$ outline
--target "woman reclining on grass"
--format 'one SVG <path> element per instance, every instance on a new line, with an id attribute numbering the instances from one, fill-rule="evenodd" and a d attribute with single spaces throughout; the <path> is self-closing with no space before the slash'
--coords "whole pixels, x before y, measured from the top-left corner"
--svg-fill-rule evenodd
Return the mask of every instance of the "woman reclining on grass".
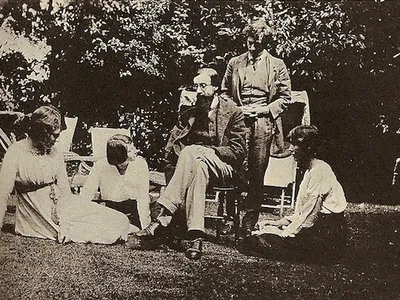
<path id="1" fill-rule="evenodd" d="M 319 133 L 315 126 L 298 126 L 291 131 L 288 136 L 293 148 L 295 159 L 300 167 L 306 168 L 305 174 L 298 191 L 296 210 L 292 216 L 287 216 L 279 220 L 267 220 L 259 222 L 257 231 L 242 241 L 239 250 L 245 254 L 270 258 L 292 259 L 331 260 L 338 260 L 346 243 L 347 230 L 344 213 L 347 204 L 343 190 L 331 168 L 326 162 L 317 158 L 320 145 Z"/>
<path id="2" fill-rule="evenodd" d="M 61 131 L 61 114 L 54 106 L 42 106 L 32 114 L 28 131 L 28 137 L 11 145 L 8 149 L 4 158 L 0 173 L 0 226 L 2 225 L 7 205 L 7 199 L 14 188 L 18 198 L 16 213 L 15 233 L 25 236 L 55 240 L 61 243 L 71 242 L 111 244 L 120 241 L 126 241 L 131 227 L 128 219 L 124 214 L 92 202 L 82 200 L 76 196 L 72 195 L 69 184 L 62 156 L 55 150 L 54 145 Z"/>

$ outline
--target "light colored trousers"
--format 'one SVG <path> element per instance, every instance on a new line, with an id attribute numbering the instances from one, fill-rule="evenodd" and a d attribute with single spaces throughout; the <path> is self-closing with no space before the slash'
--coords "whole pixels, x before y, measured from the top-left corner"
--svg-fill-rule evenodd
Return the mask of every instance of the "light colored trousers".
<path id="1" fill-rule="evenodd" d="M 206 190 L 210 180 L 210 174 L 214 177 L 221 179 L 224 177 L 221 172 L 221 166 L 232 169 L 230 166 L 220 160 L 213 149 L 198 145 L 191 145 L 185 147 L 180 154 L 174 174 L 171 180 L 163 193 L 157 201 L 173 214 L 179 208 L 185 209 L 186 213 L 188 230 L 197 230 L 204 231 L 204 222 L 205 206 Z M 158 217 L 159 220 L 163 226 L 167 226 L 171 222 L 171 217 Z"/>

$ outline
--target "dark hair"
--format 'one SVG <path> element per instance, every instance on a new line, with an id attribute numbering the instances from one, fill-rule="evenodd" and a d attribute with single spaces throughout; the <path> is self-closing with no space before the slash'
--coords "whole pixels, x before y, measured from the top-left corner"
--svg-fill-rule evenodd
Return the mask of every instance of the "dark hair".
<path id="1" fill-rule="evenodd" d="M 114 134 L 107 142 L 106 150 L 107 156 L 107 160 L 110 165 L 117 165 L 122 163 L 125 162 L 128 157 L 128 146 L 132 144 L 132 140 L 129 136 L 121 134 Z"/>
<path id="2" fill-rule="evenodd" d="M 301 145 L 304 151 L 308 152 L 311 157 L 315 157 L 319 154 L 322 143 L 317 127 L 313 125 L 301 125 L 292 129 L 289 133 L 287 138 L 290 143 L 294 145 Z"/>
<path id="3" fill-rule="evenodd" d="M 220 77 L 216 70 L 212 68 L 202 68 L 197 71 L 197 75 L 202 75 L 204 74 L 209 76 L 211 80 L 211 85 L 215 87 L 219 87 L 221 82 L 220 81 Z"/>
<path id="4" fill-rule="evenodd" d="M 243 34 L 247 37 L 252 37 L 256 39 L 257 40 L 261 40 L 263 44 L 264 43 L 268 40 L 266 39 L 272 37 L 272 31 L 271 27 L 268 26 L 264 18 L 259 18 L 254 20 L 243 29 Z"/>
<path id="5" fill-rule="evenodd" d="M 36 109 L 31 115 L 27 115 L 28 121 L 28 128 L 27 132 L 30 138 L 34 141 L 42 141 L 46 139 L 49 133 L 51 133 L 56 130 L 61 128 L 61 115 L 59 110 L 55 107 L 51 105 L 45 105 L 47 106 L 42 106 Z"/>

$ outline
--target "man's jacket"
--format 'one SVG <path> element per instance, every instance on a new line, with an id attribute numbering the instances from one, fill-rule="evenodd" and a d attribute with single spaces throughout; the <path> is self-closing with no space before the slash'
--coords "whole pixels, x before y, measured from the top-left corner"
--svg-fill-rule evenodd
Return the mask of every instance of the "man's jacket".
<path id="1" fill-rule="evenodd" d="M 213 148 L 222 161 L 230 165 L 236 170 L 240 168 L 246 155 L 245 136 L 247 130 L 244 123 L 244 116 L 241 110 L 230 98 L 226 96 L 218 96 L 219 102 L 215 112 L 217 117 L 211 119 L 217 123 L 209 128 L 216 128 L 215 135 L 216 139 L 210 147 Z M 185 146 L 184 141 L 191 129 L 196 118 L 194 109 L 189 109 L 180 116 L 178 124 L 174 126 L 170 134 L 166 147 L 165 152 L 167 164 L 166 173 L 175 166 L 179 155 Z"/>
<path id="2" fill-rule="evenodd" d="M 291 84 L 289 74 L 285 64 L 282 60 L 267 53 L 266 60 L 268 74 L 266 74 L 267 78 L 267 89 L 269 92 L 267 104 L 272 117 L 276 124 L 277 131 L 275 137 L 275 142 L 272 147 L 274 151 L 278 152 L 283 150 L 283 138 L 282 122 L 279 115 L 285 110 L 291 102 Z M 241 93 L 243 86 L 244 79 L 247 63 L 248 65 L 248 52 L 245 53 L 231 59 L 228 64 L 221 86 L 221 90 L 231 96 L 236 103 L 240 106 L 242 106 Z"/>

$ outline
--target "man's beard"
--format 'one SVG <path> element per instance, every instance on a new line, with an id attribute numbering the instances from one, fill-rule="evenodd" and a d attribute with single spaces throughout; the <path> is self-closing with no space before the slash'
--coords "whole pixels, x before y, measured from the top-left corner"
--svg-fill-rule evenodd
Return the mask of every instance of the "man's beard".
<path id="1" fill-rule="evenodd" d="M 210 96 L 198 95 L 197 94 L 196 107 L 199 112 L 208 112 L 210 109 L 211 104 L 213 100 L 214 96 Z"/>

